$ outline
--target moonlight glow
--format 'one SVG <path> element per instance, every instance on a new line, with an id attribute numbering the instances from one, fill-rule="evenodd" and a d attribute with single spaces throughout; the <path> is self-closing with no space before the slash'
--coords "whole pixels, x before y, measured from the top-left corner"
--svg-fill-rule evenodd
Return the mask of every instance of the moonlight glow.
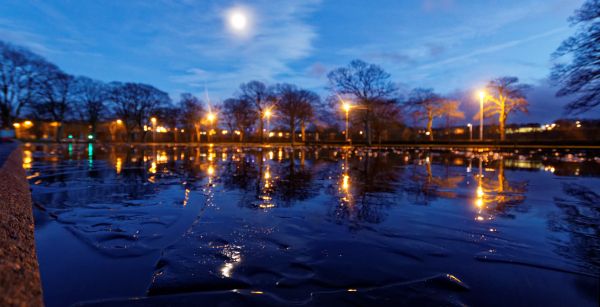
<path id="1" fill-rule="evenodd" d="M 248 9 L 244 7 L 233 7 L 226 11 L 224 17 L 224 21 L 226 25 L 230 32 L 239 36 L 247 36 L 250 34 L 252 19 L 252 15 Z"/>
<path id="2" fill-rule="evenodd" d="M 229 22 L 232 28 L 236 30 L 243 30 L 246 28 L 247 24 L 247 17 L 241 12 L 233 12 L 229 17 Z"/>

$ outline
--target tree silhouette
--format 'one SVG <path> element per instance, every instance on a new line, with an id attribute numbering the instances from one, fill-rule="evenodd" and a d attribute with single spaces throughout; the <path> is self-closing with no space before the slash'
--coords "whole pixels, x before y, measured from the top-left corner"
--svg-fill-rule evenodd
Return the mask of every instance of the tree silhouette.
<path id="1" fill-rule="evenodd" d="M 318 103 L 320 99 L 318 95 L 310 91 L 302 89 L 298 89 L 296 86 L 289 84 L 279 84 L 275 87 L 275 91 L 278 101 L 278 106 L 276 111 L 281 122 L 288 126 L 291 136 L 291 142 L 294 146 L 296 128 L 301 124 L 303 138 L 304 140 L 305 128 L 305 122 L 312 117 L 314 105 Z"/>
<path id="2" fill-rule="evenodd" d="M 239 137 L 239 141 L 243 143 L 247 129 L 253 126 L 257 119 L 258 114 L 254 110 L 253 106 L 249 100 L 231 98 L 225 100 L 223 104 L 223 114 L 225 121 L 228 125 L 231 131 L 232 135 L 234 128 L 240 132 Z"/>
<path id="3" fill-rule="evenodd" d="M 190 142 L 193 142 L 193 137 L 195 135 L 190 132 L 195 131 L 196 141 L 200 143 L 200 135 L 201 121 L 204 111 L 203 102 L 193 95 L 189 93 L 182 93 L 180 99 L 179 104 L 181 120 L 184 126 L 190 133 Z"/>
<path id="4" fill-rule="evenodd" d="M 264 111 L 268 108 L 274 103 L 272 94 L 270 89 L 263 83 L 259 81 L 250 81 L 250 82 L 241 84 L 240 87 L 241 92 L 240 99 L 246 100 L 255 106 L 254 110 L 257 114 L 259 121 L 259 133 L 260 141 L 263 142 L 264 140 Z"/>
<path id="5" fill-rule="evenodd" d="M 555 60 L 564 56 L 568 56 L 572 59 L 570 63 L 559 63 L 554 66 L 551 77 L 555 81 L 562 85 L 556 96 L 574 96 L 574 100 L 569 103 L 566 107 L 568 112 L 581 113 L 588 111 L 596 107 L 600 104 L 600 0 L 587 0 L 569 19 L 572 26 L 578 26 L 577 32 L 562 43 L 553 55 Z"/>
<path id="6" fill-rule="evenodd" d="M 45 114 L 45 118 L 53 121 L 56 126 L 56 133 L 55 138 L 57 142 L 61 141 L 64 127 L 63 122 L 73 109 L 73 101 L 72 97 L 75 87 L 74 77 L 65 73 L 53 66 L 48 66 L 48 70 L 44 74 L 45 76 L 36 88 L 34 96 L 34 101 L 30 107 L 38 109 L 41 114 Z"/>
<path id="7" fill-rule="evenodd" d="M 519 84 L 519 79 L 516 77 L 502 77 L 490 81 L 487 86 L 490 93 L 485 97 L 487 101 L 492 102 L 485 105 L 484 110 L 485 116 L 491 116 L 495 114 L 499 114 L 499 125 L 501 140 L 505 140 L 505 129 L 507 118 L 510 113 L 519 111 L 527 113 L 528 111 L 528 102 L 525 97 L 524 91 L 529 88 L 529 85 Z"/>
<path id="8" fill-rule="evenodd" d="M 141 129 L 145 125 L 153 114 L 158 108 L 170 104 L 170 99 L 168 94 L 150 85 L 139 83 L 126 83 L 114 82 L 109 85 L 111 85 L 110 98 L 114 105 L 114 112 L 123 122 L 127 131 L 129 141 L 133 140 L 133 133 L 137 131 L 141 132 L 141 141 L 144 141 L 146 132 Z"/>
<path id="9" fill-rule="evenodd" d="M 91 126 L 91 131 L 92 135 L 96 136 L 96 130 L 98 123 L 106 114 L 106 106 L 109 96 L 109 88 L 105 83 L 83 76 L 81 76 L 74 79 L 74 100 L 81 118 Z"/>
<path id="10" fill-rule="evenodd" d="M 412 91 L 406 105 L 414 110 L 416 116 L 423 118 L 424 117 L 427 121 L 426 129 L 429 134 L 429 140 L 432 141 L 434 140 L 432 128 L 434 118 L 442 115 L 442 108 L 444 100 L 441 96 L 437 94 L 431 89 L 417 88 Z"/>
<path id="11" fill-rule="evenodd" d="M 372 123 L 374 119 L 373 109 L 375 105 L 393 99 L 397 92 L 397 88 L 390 80 L 390 74 L 386 72 L 378 65 L 370 64 L 360 60 L 353 60 L 348 67 L 343 67 L 335 69 L 328 74 L 329 84 L 330 90 L 336 94 L 347 95 L 351 95 L 355 101 L 359 106 L 355 112 L 361 112 L 361 117 L 367 136 L 367 143 L 371 146 L 372 140 Z"/>
<path id="12" fill-rule="evenodd" d="M 55 70 L 59 70 L 56 66 L 48 62 L 43 58 L 23 48 L 0 41 L 0 117 L 3 128 L 9 128 L 28 104 L 32 102 L 34 91 L 38 87 L 48 71 Z"/>

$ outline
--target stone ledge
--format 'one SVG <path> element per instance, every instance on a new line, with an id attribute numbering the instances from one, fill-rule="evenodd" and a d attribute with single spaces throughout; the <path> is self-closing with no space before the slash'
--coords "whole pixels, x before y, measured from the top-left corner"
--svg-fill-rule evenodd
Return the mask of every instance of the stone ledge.
<path id="1" fill-rule="evenodd" d="M 19 145 L 15 143 L 1 143 L 0 148 L 0 276 L 0 306 L 43 306 L 41 283 L 35 247 L 34 232 L 34 221 L 32 213 L 32 204 L 29 186 L 22 164 L 22 151 Z"/>

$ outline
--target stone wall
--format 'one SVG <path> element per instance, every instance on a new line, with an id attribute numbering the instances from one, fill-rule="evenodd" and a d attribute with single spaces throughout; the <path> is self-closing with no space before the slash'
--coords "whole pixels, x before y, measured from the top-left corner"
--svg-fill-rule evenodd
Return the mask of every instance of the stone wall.
<path id="1" fill-rule="evenodd" d="M 0 143 L 0 274 L 0 306 L 43 306 L 41 284 L 35 247 L 34 232 L 34 222 L 32 212 L 32 204 L 29 186 L 22 164 L 22 151 L 18 143 Z"/>

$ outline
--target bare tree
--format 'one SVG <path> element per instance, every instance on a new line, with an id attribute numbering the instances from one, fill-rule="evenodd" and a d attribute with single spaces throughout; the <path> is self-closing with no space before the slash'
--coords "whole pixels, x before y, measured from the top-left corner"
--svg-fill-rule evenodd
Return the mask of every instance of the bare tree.
<path id="1" fill-rule="evenodd" d="M 384 134 L 389 132 L 392 128 L 400 126 L 402 119 L 402 109 L 399 104 L 397 100 L 386 100 L 388 101 L 383 101 L 375 105 L 373 110 L 374 118 L 372 126 L 373 132 L 373 137 L 378 141 L 376 142 L 381 143 Z"/>
<path id="2" fill-rule="evenodd" d="M 410 96 L 406 104 L 407 107 L 413 109 L 414 115 L 427 120 L 426 129 L 428 133 L 430 142 L 434 139 L 432 130 L 434 118 L 438 117 L 442 115 L 442 108 L 444 100 L 441 96 L 435 93 L 432 89 L 417 88 L 411 91 Z"/>
<path id="3" fill-rule="evenodd" d="M 278 119 L 284 124 L 288 126 L 291 136 L 291 142 L 294 146 L 296 134 L 296 129 L 299 124 L 304 131 L 302 133 L 304 137 L 306 123 L 313 115 L 313 106 L 321 100 L 318 95 L 310 91 L 302 89 L 298 89 L 296 86 L 289 84 L 279 84 L 274 87 L 275 89 L 278 101 L 278 106 L 276 111 L 278 115 Z"/>
<path id="4" fill-rule="evenodd" d="M 440 112 L 441 116 L 445 118 L 446 130 L 449 136 L 450 134 L 449 130 L 452 121 L 456 119 L 465 119 L 465 113 L 459 110 L 460 104 L 461 103 L 457 100 L 446 99 L 442 101 Z"/>
<path id="5" fill-rule="evenodd" d="M 77 107 L 77 111 L 83 121 L 87 122 L 91 127 L 91 131 L 92 135 L 96 136 L 97 125 L 99 121 L 103 119 L 106 114 L 107 109 L 106 104 L 109 98 L 109 89 L 108 85 L 100 81 L 79 75 L 74 81 L 73 99 Z"/>
<path id="6" fill-rule="evenodd" d="M 301 89 L 299 92 L 299 96 L 302 102 L 302 107 L 300 111 L 299 116 L 301 132 L 301 138 L 302 142 L 306 142 L 306 128 L 308 124 L 315 118 L 315 108 L 320 105 L 321 100 L 318 94 L 308 90 Z"/>
<path id="7" fill-rule="evenodd" d="M 375 105 L 393 98 L 397 92 L 397 88 L 390 80 L 390 75 L 377 65 L 367 63 L 360 60 L 353 60 L 348 67 L 337 68 L 328 74 L 329 83 L 329 87 L 335 94 L 350 95 L 354 98 L 361 108 L 357 108 L 355 112 L 362 112 L 362 119 L 367 135 L 367 143 L 371 145 L 372 134 L 371 129 L 372 121 L 374 120 L 373 111 Z"/>
<path id="8" fill-rule="evenodd" d="M 158 108 L 171 103 L 168 94 L 150 85 L 139 83 L 127 83 L 113 82 L 111 84 L 110 99 L 114 102 L 115 108 L 115 113 L 123 122 L 128 135 L 128 139 L 132 142 L 134 132 L 139 131 L 141 136 L 140 140 L 144 142 L 146 133 L 141 127 L 147 124 L 151 116 Z"/>
<path id="9" fill-rule="evenodd" d="M 513 112 L 520 111 L 526 113 L 528 112 L 528 102 L 525 97 L 525 91 L 531 86 L 524 84 L 519 84 L 519 81 L 517 77 L 502 77 L 493 80 L 488 83 L 487 87 L 490 93 L 486 97 L 486 101 L 492 102 L 485 105 L 484 110 L 484 116 L 491 116 L 497 114 L 499 115 L 499 121 L 500 137 L 503 142 L 505 139 L 505 127 L 508 115 Z"/>
<path id="10" fill-rule="evenodd" d="M 41 57 L 23 48 L 19 47 L 0 41 L 0 117 L 3 128 L 9 128 L 13 123 L 19 117 L 26 106 L 31 102 L 36 89 L 50 66 L 54 69 L 59 69 Z"/>
<path id="11" fill-rule="evenodd" d="M 177 125 L 180 124 L 181 109 L 169 103 L 167 105 L 160 107 L 155 110 L 154 115 L 157 119 L 159 126 L 165 126 L 171 130 L 173 139 L 174 142 L 178 142 L 178 137 L 179 133 L 178 132 Z"/>
<path id="12" fill-rule="evenodd" d="M 67 115 L 71 114 L 73 107 L 73 94 L 75 87 L 74 77 L 63 72 L 54 66 L 48 66 L 47 70 L 44 74 L 45 76 L 38 85 L 35 91 L 35 97 L 31 107 L 37 109 L 40 114 L 42 114 L 43 118 L 51 120 L 56 128 L 55 138 L 57 142 L 61 141 L 64 127 L 63 123 L 67 119 Z"/>
<path id="13" fill-rule="evenodd" d="M 252 127 L 258 118 L 258 113 L 254 110 L 254 106 L 249 100 L 231 98 L 225 100 L 223 104 L 223 110 L 222 112 L 226 122 L 232 133 L 235 128 L 240 132 L 239 137 L 240 142 L 244 142 L 245 133 L 248 128 Z"/>
<path id="14" fill-rule="evenodd" d="M 272 93 L 270 89 L 263 83 L 259 81 L 252 81 L 240 85 L 241 94 L 240 99 L 249 101 L 250 103 L 254 105 L 254 110 L 257 114 L 259 121 L 259 137 L 261 142 L 265 141 L 264 140 L 264 111 L 273 105 L 274 101 Z"/>
<path id="15" fill-rule="evenodd" d="M 195 135 L 191 133 L 194 130 L 196 138 L 196 142 L 200 142 L 201 123 L 202 117 L 204 113 L 204 106 L 202 101 L 195 96 L 189 93 L 184 93 L 180 96 L 179 107 L 181 111 L 181 121 L 185 129 L 187 129 L 190 133 L 190 142 L 193 142 L 193 135 Z"/>
<path id="16" fill-rule="evenodd" d="M 562 85 L 556 96 L 574 96 L 574 100 L 569 103 L 566 107 L 568 112 L 577 113 L 582 113 L 592 109 L 600 105 L 600 0 L 587 0 L 569 19 L 572 26 L 578 26 L 577 32 L 562 43 L 553 55 L 554 60 L 565 56 L 569 56 L 571 60 L 570 64 L 560 63 L 555 65 L 552 72 L 552 79 Z"/>

